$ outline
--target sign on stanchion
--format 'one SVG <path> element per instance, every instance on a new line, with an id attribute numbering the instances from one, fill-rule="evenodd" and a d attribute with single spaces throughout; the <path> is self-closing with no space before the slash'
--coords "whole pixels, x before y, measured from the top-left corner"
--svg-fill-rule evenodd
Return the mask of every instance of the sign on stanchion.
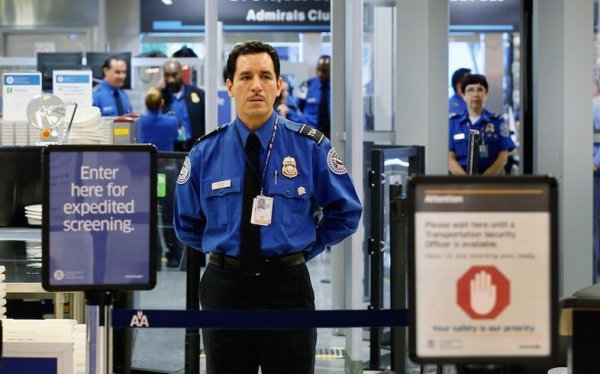
<path id="1" fill-rule="evenodd" d="M 111 292 L 127 290 L 145 290 L 153 288 L 156 282 L 156 259 L 155 250 L 156 228 L 156 149 L 149 145 L 104 146 L 51 145 L 45 148 L 43 153 L 44 175 L 43 228 L 42 232 L 43 248 L 42 285 L 47 291 L 85 291 L 87 300 L 86 313 L 90 343 L 88 354 L 89 373 L 112 372 L 106 356 L 110 351 L 107 338 L 106 307 L 112 300 Z"/>
<path id="2" fill-rule="evenodd" d="M 409 243 L 410 353 L 413 360 L 420 363 L 531 363 L 547 361 L 557 355 L 557 192 L 556 181 L 549 177 L 494 177 L 490 178 L 432 177 L 413 177 L 409 183 Z"/>

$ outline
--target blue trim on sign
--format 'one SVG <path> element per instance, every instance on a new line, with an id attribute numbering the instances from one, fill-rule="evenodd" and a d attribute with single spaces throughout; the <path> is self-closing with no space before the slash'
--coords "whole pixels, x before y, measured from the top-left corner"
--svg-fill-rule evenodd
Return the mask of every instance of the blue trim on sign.
<path id="1" fill-rule="evenodd" d="M 372 310 L 342 310 L 330 311 L 326 310 L 310 311 L 280 310 L 235 310 L 215 311 L 171 310 L 132 310 L 114 309 L 112 315 L 113 328 L 135 328 L 139 327 L 158 328 L 217 328 L 240 329 L 299 328 L 330 328 L 408 326 L 408 309 Z"/>
<path id="2" fill-rule="evenodd" d="M 331 28 L 327 25 L 275 25 L 271 24 L 265 25 L 245 25 L 224 25 L 223 27 L 224 31 L 314 31 L 329 32 Z M 153 21 L 152 26 L 153 30 L 158 31 L 199 31 L 203 32 L 205 29 L 205 25 L 182 25 L 180 21 Z"/>
<path id="3" fill-rule="evenodd" d="M 26 85 L 39 85 L 41 81 L 41 78 L 39 74 L 8 74 L 4 76 L 3 84 L 9 86 Z"/>
<path id="4" fill-rule="evenodd" d="M 244 31 L 248 30 L 255 31 L 317 31 L 328 32 L 330 31 L 330 27 L 323 25 L 274 25 L 224 25 L 223 28 L 226 31 Z"/>
<path id="5" fill-rule="evenodd" d="M 90 81 L 90 77 L 89 75 L 79 74 L 60 74 L 56 75 L 56 81 L 54 82 L 63 83 L 89 83 Z"/>
<path id="6" fill-rule="evenodd" d="M 514 31 L 514 25 L 449 25 L 449 31 L 475 31 L 473 32 L 482 31 Z"/>
<path id="7" fill-rule="evenodd" d="M 170 30 L 193 31 L 204 31 L 205 27 L 202 25 L 182 25 L 180 21 L 153 21 L 152 26 L 153 24 L 153 30 L 161 31 Z"/>

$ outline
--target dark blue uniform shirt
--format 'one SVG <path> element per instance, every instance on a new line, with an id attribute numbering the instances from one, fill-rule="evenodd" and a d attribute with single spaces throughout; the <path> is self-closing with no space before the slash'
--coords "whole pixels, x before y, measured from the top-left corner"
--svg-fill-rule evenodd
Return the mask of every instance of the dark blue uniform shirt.
<path id="1" fill-rule="evenodd" d="M 188 140 L 192 138 L 192 128 L 190 119 L 185 98 L 185 87 L 183 84 L 180 91 L 177 95 L 169 91 L 172 97 L 171 102 L 171 106 L 172 114 L 170 111 L 169 114 L 175 115 L 179 122 L 183 127 L 185 131 L 185 139 L 182 140 Z"/>
<path id="2" fill-rule="evenodd" d="M 319 145 L 314 138 L 300 134 L 301 125 L 273 115 L 268 122 L 256 132 L 263 150 L 260 162 L 261 174 L 265 164 L 266 150 L 271 138 L 276 118 L 278 123 L 271 155 L 262 184 L 265 196 L 274 197 L 272 223 L 268 226 L 261 226 L 261 252 L 264 257 L 305 251 L 308 259 L 314 257 L 326 247 L 338 243 L 356 231 L 361 216 L 362 208 L 351 179 L 331 143 L 325 137 Z M 244 169 L 244 148 L 249 131 L 238 118 L 233 122 L 222 126 L 196 143 L 186 159 L 180 173 L 176 190 L 174 224 L 179 240 L 206 253 L 213 252 L 237 257 L 240 253 L 240 233 L 242 212 Z M 313 213 L 318 205 L 323 208 L 323 216 L 317 226 Z M 236 127 L 240 138 L 236 134 Z"/>
<path id="3" fill-rule="evenodd" d="M 322 131 L 326 130 L 319 127 L 319 110 L 321 99 L 321 95 L 322 83 L 320 79 L 314 77 L 305 82 L 300 85 L 297 91 L 297 108 L 300 112 L 296 118 L 298 122 L 307 124 Z M 327 96 L 328 103 L 326 108 L 330 109 L 329 96 Z"/>
<path id="4" fill-rule="evenodd" d="M 104 79 L 94 88 L 93 95 L 93 106 L 100 108 L 101 114 L 103 116 L 118 116 L 117 107 L 115 100 L 116 99 L 114 93 L 115 89 Z M 132 108 L 127 94 L 121 89 L 117 89 L 123 106 L 124 112 L 123 114 L 132 112 Z"/>
<path id="5" fill-rule="evenodd" d="M 467 107 L 466 103 L 462 97 L 455 93 L 449 100 L 449 113 L 461 114 L 462 113 L 467 110 Z"/>
<path id="6" fill-rule="evenodd" d="M 479 151 L 479 160 L 478 165 L 480 173 L 486 170 L 496 159 L 499 153 L 504 150 L 511 151 L 515 146 L 510 136 L 510 132 L 508 127 L 500 115 L 494 115 L 484 109 L 482 115 L 475 124 L 471 124 L 466 110 L 461 114 L 451 114 L 449 122 L 449 151 L 454 152 L 457 160 L 462 167 L 466 170 L 467 169 L 469 129 L 479 130 L 481 137 L 481 145 Z"/>
<path id="7" fill-rule="evenodd" d="M 162 114 L 158 111 L 152 111 L 148 110 L 146 114 L 140 117 L 139 123 L 140 129 L 140 143 L 150 143 L 155 145 L 159 151 L 174 151 L 174 143 L 178 134 L 178 119 L 174 116 Z"/>

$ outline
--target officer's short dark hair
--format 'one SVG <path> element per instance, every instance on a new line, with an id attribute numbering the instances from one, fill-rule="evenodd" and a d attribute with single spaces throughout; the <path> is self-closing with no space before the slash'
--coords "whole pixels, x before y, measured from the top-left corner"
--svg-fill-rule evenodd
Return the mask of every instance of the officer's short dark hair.
<path id="1" fill-rule="evenodd" d="M 121 61 L 126 63 L 125 59 L 115 55 L 116 56 L 111 56 L 105 60 L 103 66 L 102 65 L 102 70 L 104 73 L 104 69 L 108 69 L 110 70 L 112 62 L 115 61 Z"/>
<path id="2" fill-rule="evenodd" d="M 326 63 L 330 63 L 331 59 L 332 58 L 328 55 L 321 55 L 318 60 L 318 63 L 322 63 L 320 62 Z"/>
<path id="3" fill-rule="evenodd" d="M 234 47 L 229 55 L 227 62 L 227 79 L 233 82 L 233 78 L 235 74 L 237 60 L 240 55 L 257 54 L 265 52 L 269 54 L 273 62 L 275 72 L 277 80 L 280 76 L 280 62 L 278 54 L 272 46 L 259 40 L 250 40 L 237 45 Z"/>
<path id="4" fill-rule="evenodd" d="M 451 80 L 452 84 L 452 88 L 456 94 L 456 87 L 461 81 L 464 77 L 470 73 L 471 73 L 471 69 L 465 68 L 458 68 L 453 74 Z"/>
<path id="5" fill-rule="evenodd" d="M 466 87 L 469 85 L 478 84 L 482 85 L 485 89 L 487 92 L 488 90 L 488 83 L 484 75 L 476 74 L 470 74 L 466 76 L 461 80 L 461 88 L 462 92 L 465 92 Z"/>

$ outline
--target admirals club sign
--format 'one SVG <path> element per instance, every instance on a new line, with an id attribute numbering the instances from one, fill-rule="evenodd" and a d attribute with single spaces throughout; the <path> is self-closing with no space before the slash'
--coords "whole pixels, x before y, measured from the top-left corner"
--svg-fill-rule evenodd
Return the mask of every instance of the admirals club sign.
<path id="1" fill-rule="evenodd" d="M 218 18 L 223 24 L 224 31 L 273 31 L 326 32 L 330 31 L 331 11 L 331 0 L 219 0 L 218 5 Z M 147 33 L 174 32 L 204 32 L 204 10 L 205 0 L 170 0 L 168 1 L 144 1 L 140 2 L 141 10 L 141 31 Z"/>

